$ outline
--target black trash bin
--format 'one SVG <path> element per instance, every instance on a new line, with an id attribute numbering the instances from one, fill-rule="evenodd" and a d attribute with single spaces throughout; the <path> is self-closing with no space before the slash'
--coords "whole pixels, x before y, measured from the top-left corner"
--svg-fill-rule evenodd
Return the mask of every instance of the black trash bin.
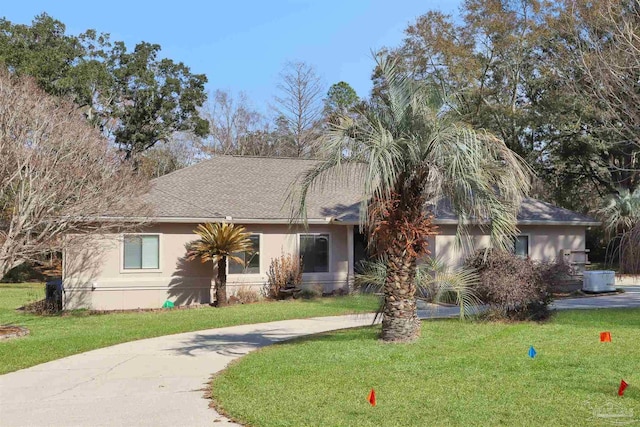
<path id="1" fill-rule="evenodd" d="M 46 290 L 45 297 L 48 307 L 56 311 L 60 311 L 62 308 L 62 279 L 54 279 L 46 282 Z"/>

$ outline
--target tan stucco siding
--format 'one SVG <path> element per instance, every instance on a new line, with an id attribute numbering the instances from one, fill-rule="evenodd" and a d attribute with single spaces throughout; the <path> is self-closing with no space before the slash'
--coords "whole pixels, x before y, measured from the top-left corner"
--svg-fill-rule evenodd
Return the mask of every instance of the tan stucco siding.
<path id="1" fill-rule="evenodd" d="M 559 258 L 561 249 L 580 251 L 585 250 L 585 226 L 558 226 L 524 225 L 519 227 L 520 235 L 529 235 L 529 255 L 532 259 L 542 261 L 551 261 Z M 442 259 L 451 265 L 461 265 L 474 250 L 490 247 L 490 239 L 488 235 L 483 233 L 479 227 L 473 227 L 469 228 L 471 247 L 461 248 L 456 244 L 455 233 L 457 228 L 453 225 L 441 225 L 439 229 L 439 233 L 435 239 L 435 250 L 432 250 L 432 254 Z"/>
<path id="2" fill-rule="evenodd" d="M 440 259 L 449 265 L 456 266 L 462 265 L 467 257 L 475 250 L 489 246 L 490 240 L 488 235 L 484 234 L 479 227 L 470 227 L 469 230 L 471 247 L 461 248 L 456 242 L 455 233 L 456 235 L 456 226 L 452 225 L 441 225 L 439 228 L 439 234 L 435 236 L 435 249 L 431 255 Z"/>
<path id="3" fill-rule="evenodd" d="M 243 284 L 262 285 L 267 279 L 267 273 L 272 259 L 278 257 L 282 254 L 298 254 L 299 235 L 308 233 L 313 234 L 328 234 L 330 247 L 329 254 L 329 271 L 325 273 L 304 273 L 303 280 L 308 283 L 317 283 L 325 285 L 325 290 L 329 291 L 337 285 L 342 286 L 342 282 L 346 281 L 348 270 L 347 227 L 330 225 L 310 225 L 308 229 L 294 228 L 284 225 L 246 225 L 247 231 L 260 235 L 260 274 L 229 274 L 228 279 L 230 286 L 238 286 Z"/>
<path id="4" fill-rule="evenodd" d="M 139 233 L 159 234 L 159 268 L 155 270 L 123 270 L 123 236 L 119 234 L 87 236 L 79 247 L 64 253 L 64 264 L 65 308 L 126 309 L 160 307 L 167 299 L 179 305 L 212 303 L 212 290 L 213 266 L 211 262 L 188 261 L 184 259 L 186 244 L 196 238 L 193 232 L 196 224 L 155 224 L 142 228 Z M 267 279 L 266 275 L 272 258 L 289 253 L 298 254 L 298 233 L 329 233 L 329 271 L 325 273 L 304 273 L 303 280 L 308 284 L 321 284 L 328 291 L 346 286 L 349 269 L 348 262 L 347 227 L 342 225 L 310 225 L 308 230 L 291 228 L 286 225 L 245 225 L 248 231 L 260 235 L 260 272 L 256 274 L 228 274 L 228 292 L 231 296 L 240 286 L 250 286 L 259 291 Z"/>
<path id="5" fill-rule="evenodd" d="M 159 235 L 160 264 L 158 270 L 132 271 L 123 269 L 123 236 L 118 234 L 84 237 L 81 245 L 64 253 L 64 266 L 65 308 L 127 309 L 160 307 L 167 299 L 179 305 L 212 303 L 213 264 L 184 260 L 185 245 L 196 238 L 193 232 L 196 224 L 155 224 L 143 228 L 139 232 Z M 282 225 L 246 225 L 247 231 L 260 234 L 260 266 L 258 274 L 228 274 L 228 293 L 232 295 L 243 286 L 249 286 L 256 290 L 260 290 L 267 279 L 267 272 L 272 259 L 283 254 L 298 254 L 299 233 L 329 233 L 330 244 L 329 257 L 329 271 L 325 273 L 304 273 L 303 278 L 305 284 L 321 284 L 326 292 L 347 286 L 349 275 L 349 245 L 348 232 L 351 228 L 344 225 L 310 225 L 308 230 Z M 558 258 L 562 249 L 580 251 L 585 249 L 585 226 L 520 226 L 521 233 L 529 236 L 531 258 L 538 260 L 552 260 Z M 461 251 L 455 243 L 455 225 L 442 225 L 439 229 L 440 234 L 429 239 L 431 254 L 452 265 L 461 265 L 473 249 L 489 247 L 489 237 L 477 227 L 470 227 L 472 248 Z"/>
<path id="6" fill-rule="evenodd" d="M 585 227 L 575 226 L 520 226 L 520 234 L 529 235 L 529 254 L 532 259 L 548 261 L 557 259 L 561 256 L 560 251 L 565 250 L 581 251 L 585 250 Z"/>

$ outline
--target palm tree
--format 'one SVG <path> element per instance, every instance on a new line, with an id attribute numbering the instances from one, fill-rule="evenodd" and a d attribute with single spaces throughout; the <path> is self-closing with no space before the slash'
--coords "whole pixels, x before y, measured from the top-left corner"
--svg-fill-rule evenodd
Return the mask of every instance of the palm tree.
<path id="1" fill-rule="evenodd" d="M 381 99 L 364 107 L 356 117 L 345 116 L 323 135 L 319 162 L 302 176 L 289 197 L 297 199 L 293 214 L 306 220 L 307 195 L 312 188 L 327 183 L 329 177 L 362 181 L 361 226 L 369 228 L 369 246 L 387 263 L 381 340 L 402 342 L 411 341 L 418 336 L 420 328 L 415 301 L 417 260 L 429 254 L 427 236 L 437 233 L 432 221 L 432 206 L 445 199 L 459 216 L 457 240 L 459 246 L 465 245 L 468 221 L 475 221 L 490 231 L 492 245 L 503 249 L 511 246 L 516 233 L 516 215 L 521 201 L 529 189 L 530 171 L 525 162 L 508 148 L 503 141 L 486 132 L 477 131 L 456 120 L 454 108 L 441 102 L 431 87 L 397 71 L 395 63 L 382 55 L 377 60 L 386 87 Z"/>
<path id="2" fill-rule="evenodd" d="M 186 259 L 191 260 L 199 259 L 204 263 L 209 261 L 213 262 L 216 273 L 215 281 L 216 303 L 218 307 L 227 305 L 226 285 L 227 277 L 227 259 L 234 262 L 242 263 L 241 259 L 233 254 L 239 252 L 252 251 L 252 243 L 250 239 L 250 234 L 246 232 L 244 227 L 236 225 L 223 223 L 207 223 L 201 224 L 194 231 L 200 238 L 188 244 Z"/>
<path id="3" fill-rule="evenodd" d="M 423 263 L 418 265 L 416 269 L 415 283 L 422 296 L 433 302 L 450 302 L 451 294 L 459 309 L 459 320 L 465 320 L 469 315 L 477 313 L 482 303 L 475 290 L 480 283 L 480 278 L 476 270 L 466 267 L 450 267 L 441 259 L 429 257 Z M 360 268 L 361 272 L 355 275 L 355 286 L 363 291 L 384 290 L 387 274 L 387 266 L 383 261 L 360 261 Z"/>
<path id="4" fill-rule="evenodd" d="M 640 188 L 633 192 L 628 189 L 622 188 L 618 188 L 616 193 L 609 196 L 597 213 L 603 219 L 603 223 L 605 230 L 610 237 L 620 234 L 632 229 L 640 219 Z"/>
<path id="5" fill-rule="evenodd" d="M 612 261 L 618 256 L 620 272 L 630 274 L 640 274 L 640 188 L 632 192 L 628 189 L 619 188 L 615 194 L 611 195 L 597 212 L 602 219 L 606 235 L 609 240 L 609 244 L 607 248 L 607 257 Z"/>

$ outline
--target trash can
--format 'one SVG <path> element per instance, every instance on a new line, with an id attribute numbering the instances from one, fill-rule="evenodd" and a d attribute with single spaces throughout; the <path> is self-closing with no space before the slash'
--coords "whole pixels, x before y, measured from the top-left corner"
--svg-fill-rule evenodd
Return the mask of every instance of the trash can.
<path id="1" fill-rule="evenodd" d="M 59 312 L 62 308 L 62 294 L 63 288 L 61 279 L 54 279 L 46 282 L 45 289 L 45 298 L 48 308 Z"/>

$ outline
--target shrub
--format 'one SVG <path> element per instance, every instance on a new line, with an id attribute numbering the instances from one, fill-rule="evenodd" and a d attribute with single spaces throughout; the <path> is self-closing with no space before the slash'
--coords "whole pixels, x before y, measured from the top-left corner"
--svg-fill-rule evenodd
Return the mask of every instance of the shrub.
<path id="1" fill-rule="evenodd" d="M 322 297 L 324 288 L 323 286 L 318 284 L 311 285 L 302 287 L 301 291 L 299 296 L 304 299 L 313 299 L 317 298 Z"/>
<path id="2" fill-rule="evenodd" d="M 46 281 L 55 278 L 62 278 L 62 266 L 61 253 L 55 252 L 44 255 L 38 257 L 38 261 L 34 261 L 26 262 L 14 268 L 8 272 L 0 279 L 0 283 L 14 283 L 31 282 Z"/>
<path id="3" fill-rule="evenodd" d="M 280 290 L 289 289 L 300 289 L 302 282 L 302 259 L 291 254 L 281 254 L 280 257 L 272 259 L 267 275 L 268 279 L 264 289 L 264 296 L 269 299 L 283 299 L 289 296 L 285 293 Z"/>
<path id="4" fill-rule="evenodd" d="M 45 299 L 37 301 L 24 305 L 24 311 L 31 314 L 40 315 L 50 315 L 59 313 L 61 311 L 61 307 L 54 301 Z"/>
<path id="5" fill-rule="evenodd" d="M 249 286 L 241 286 L 235 292 L 234 296 L 238 303 L 243 304 L 248 304 L 257 302 L 262 299 L 260 293 L 251 287 Z"/>
<path id="6" fill-rule="evenodd" d="M 480 280 L 477 290 L 478 295 L 485 303 L 489 305 L 492 316 L 515 320 L 543 320 L 549 316 L 548 305 L 551 301 L 550 284 L 544 280 L 541 267 L 528 258 L 523 258 L 508 252 L 491 249 L 478 251 L 467 260 L 467 265 L 479 272 Z"/>
<path id="7" fill-rule="evenodd" d="M 35 269 L 34 263 L 24 263 L 14 268 L 4 275 L 0 281 L 0 282 L 5 283 L 17 283 L 39 281 L 43 281 L 44 277 Z"/>
<path id="8" fill-rule="evenodd" d="M 561 261 L 557 262 L 553 261 L 547 261 L 545 262 L 538 262 L 536 266 L 540 274 L 543 281 L 552 288 L 556 287 L 561 285 L 571 278 L 571 274 L 574 272 L 571 266 Z"/>

